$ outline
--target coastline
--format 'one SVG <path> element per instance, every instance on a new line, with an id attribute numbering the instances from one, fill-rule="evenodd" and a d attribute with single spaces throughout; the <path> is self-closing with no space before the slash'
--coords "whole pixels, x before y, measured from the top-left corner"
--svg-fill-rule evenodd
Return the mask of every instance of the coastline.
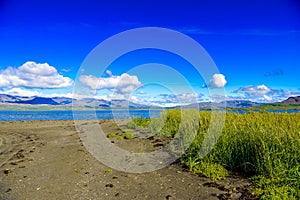
<path id="1" fill-rule="evenodd" d="M 2 162 L 0 167 L 1 171 L 0 177 L 2 185 L 0 192 L 0 199 L 64 199 L 171 199 L 219 199 L 220 195 L 226 195 L 229 190 L 222 190 L 222 188 L 245 188 L 249 186 L 250 182 L 241 177 L 232 176 L 222 181 L 213 182 L 209 179 L 195 175 L 183 169 L 179 163 L 175 163 L 165 168 L 153 172 L 137 174 L 122 172 L 109 168 L 98 161 L 88 152 L 82 144 L 74 126 L 74 122 L 72 121 L 30 121 L 0 122 L 0 137 L 2 141 L 0 159 Z M 138 149 L 142 145 L 147 148 L 153 144 L 153 141 L 141 140 L 131 139 L 133 140 L 116 140 L 114 144 L 126 149 Z M 114 131 L 119 127 L 112 126 L 113 120 L 104 120 L 100 121 L 107 133 Z M 236 197 L 240 197 L 243 193 L 235 192 Z"/>

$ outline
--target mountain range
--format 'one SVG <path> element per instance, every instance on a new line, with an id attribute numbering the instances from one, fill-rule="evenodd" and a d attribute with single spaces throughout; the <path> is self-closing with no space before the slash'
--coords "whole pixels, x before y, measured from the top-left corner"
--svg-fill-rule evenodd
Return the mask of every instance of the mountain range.
<path id="1" fill-rule="evenodd" d="M 287 99 L 281 102 L 281 103 L 285 105 L 288 104 L 299 104 L 300 106 L 300 96 L 295 96 L 297 97 L 290 97 Z"/>
<path id="2" fill-rule="evenodd" d="M 128 102 L 127 100 L 118 99 L 109 101 L 102 99 L 85 98 L 81 99 L 75 99 L 64 97 L 55 97 L 51 98 L 47 97 L 37 97 L 39 96 L 31 97 L 15 96 L 3 94 L 0 94 L 0 104 L 5 105 L 36 105 L 63 106 L 73 106 L 81 108 L 120 108 L 126 107 L 139 108 L 149 107 L 150 106 L 140 105 L 132 102 Z"/>
<path id="3" fill-rule="evenodd" d="M 0 94 L 0 105 L 24 105 L 22 106 L 30 105 L 35 105 L 64 106 L 72 106 L 83 108 L 124 108 L 128 107 L 137 109 L 153 107 L 154 106 L 144 105 L 138 104 L 133 102 L 129 102 L 121 99 L 108 101 L 109 100 L 88 98 L 79 99 L 75 99 L 63 97 L 55 97 L 51 98 L 47 97 L 37 97 L 39 96 L 32 97 L 28 97 L 16 96 L 4 94 Z M 245 100 L 232 100 L 228 101 L 225 101 L 217 103 L 213 102 L 203 102 L 185 105 L 181 107 L 187 108 L 191 108 L 208 109 L 213 107 L 216 108 L 244 108 L 261 105 L 261 103 L 254 102 Z M 278 104 L 286 105 L 287 104 L 300 104 L 300 96 L 296 97 L 291 97 L 281 102 L 278 102 Z"/>

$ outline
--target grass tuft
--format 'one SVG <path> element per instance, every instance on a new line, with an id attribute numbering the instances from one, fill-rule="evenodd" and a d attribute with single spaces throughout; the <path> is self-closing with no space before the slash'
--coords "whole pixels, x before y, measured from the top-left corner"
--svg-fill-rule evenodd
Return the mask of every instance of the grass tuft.
<path id="1" fill-rule="evenodd" d="M 114 132 L 113 133 L 109 133 L 107 136 L 107 138 L 111 138 L 109 139 L 116 137 L 117 134 Z"/>
<path id="2" fill-rule="evenodd" d="M 221 134 L 213 148 L 206 157 L 202 158 L 199 153 L 203 145 L 203 141 L 207 137 L 207 131 L 210 125 L 211 117 L 211 112 L 203 112 L 197 113 L 198 119 L 193 110 L 186 110 L 182 111 L 174 109 L 162 112 L 160 119 L 154 119 L 155 123 L 149 123 L 150 130 L 155 130 L 158 134 L 181 139 L 180 147 L 176 146 L 174 149 L 186 150 L 181 162 L 193 172 L 199 174 L 209 177 L 215 180 L 225 178 L 229 171 L 242 173 L 250 176 L 254 186 L 253 192 L 265 199 L 300 199 L 300 117 L 300 113 L 286 113 L 250 112 L 245 114 L 231 113 L 226 113 L 226 121 Z"/>

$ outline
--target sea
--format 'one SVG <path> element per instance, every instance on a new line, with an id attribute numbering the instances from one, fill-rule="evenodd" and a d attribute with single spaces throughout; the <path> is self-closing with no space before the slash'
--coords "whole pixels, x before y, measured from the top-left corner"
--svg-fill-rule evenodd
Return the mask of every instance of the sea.
<path id="1" fill-rule="evenodd" d="M 161 113 L 162 109 L 149 110 L 147 109 L 133 109 L 131 110 L 121 109 L 119 110 L 4 110 L 0 111 L 0 121 L 18 121 L 41 120 L 91 120 L 100 119 L 98 120 L 105 119 L 119 119 L 140 118 L 152 118 L 159 117 L 160 113 Z M 300 112 L 300 110 L 269 110 L 266 112 L 273 112 L 284 113 L 282 112 L 293 113 Z M 230 112 L 236 112 L 242 114 L 249 112 L 244 110 L 235 110 Z"/>
<path id="2" fill-rule="evenodd" d="M 0 111 L 0 121 L 13 121 L 46 120 L 79 120 L 112 119 L 119 119 L 140 118 L 148 118 L 159 117 L 161 110 L 157 109 L 158 110 L 141 110 L 143 109 L 135 110 L 131 110 L 121 109 L 119 110 L 4 110 Z"/>

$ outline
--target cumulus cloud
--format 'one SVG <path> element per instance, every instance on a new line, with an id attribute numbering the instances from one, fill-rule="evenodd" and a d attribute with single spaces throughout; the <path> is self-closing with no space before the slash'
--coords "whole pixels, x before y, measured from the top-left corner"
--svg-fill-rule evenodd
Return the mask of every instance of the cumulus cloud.
<path id="1" fill-rule="evenodd" d="M 21 66 L 17 68 L 9 67 L 2 71 L 0 71 L 0 87 L 5 88 L 21 87 L 30 88 L 63 88 L 71 86 L 73 82 L 70 78 L 60 75 L 57 71 L 55 67 L 51 66 L 47 63 L 39 63 L 28 61 Z"/>
<path id="2" fill-rule="evenodd" d="M 153 96 L 147 96 L 149 95 L 143 96 L 144 95 L 131 96 L 130 99 L 132 102 L 145 105 L 154 106 L 170 107 L 175 106 L 186 105 L 199 102 L 201 97 L 203 96 L 202 94 L 188 93 L 182 93 L 178 94 L 161 94 Z"/>
<path id="3" fill-rule="evenodd" d="M 106 74 L 111 77 L 112 76 L 113 76 L 112 72 L 110 70 L 106 70 Z"/>
<path id="4" fill-rule="evenodd" d="M 143 91 L 139 91 L 138 94 L 143 95 L 147 93 Z"/>
<path id="5" fill-rule="evenodd" d="M 295 96 L 300 94 L 299 92 L 287 91 L 286 91 L 282 89 L 273 89 L 263 84 L 262 85 L 252 86 L 248 86 L 242 87 L 237 90 L 233 91 L 235 93 L 243 94 L 245 98 L 246 99 L 258 102 L 272 102 L 281 101 L 291 96 Z"/>
<path id="6" fill-rule="evenodd" d="M 26 90 L 19 88 L 14 88 L 4 91 L 2 91 L 1 94 L 6 94 L 14 96 L 20 96 L 29 97 L 38 96 L 42 96 L 42 94 L 40 92 L 36 91 Z"/>
<path id="7" fill-rule="evenodd" d="M 94 76 L 90 75 L 83 75 L 79 77 L 80 82 L 81 82 L 85 85 L 94 90 L 105 89 L 111 90 L 113 92 L 120 95 L 130 94 L 138 88 L 142 86 L 142 83 L 139 81 L 137 76 L 132 76 L 126 73 L 123 74 L 119 76 L 115 76 L 111 75 L 110 77 L 104 78 L 98 78 Z"/>
<path id="8" fill-rule="evenodd" d="M 300 91 L 284 91 L 283 94 L 284 97 L 288 97 L 299 96 L 300 95 Z"/>
<path id="9" fill-rule="evenodd" d="M 263 95 L 263 96 L 262 100 L 271 101 L 272 101 L 273 98 L 267 95 Z"/>
<path id="10" fill-rule="evenodd" d="M 1 91 L 0 94 L 5 94 L 14 96 L 29 97 L 39 96 L 40 97 L 65 97 L 72 98 L 73 96 L 73 94 L 71 92 L 67 93 L 53 93 L 47 94 L 37 91 L 27 89 L 17 88 L 13 88 L 3 91 Z"/>
<path id="11" fill-rule="evenodd" d="M 161 94 L 157 96 L 150 99 L 148 99 L 148 103 L 155 105 L 166 106 L 186 105 L 188 104 L 197 103 L 202 95 L 193 93 L 182 93 L 180 94 Z"/>
<path id="12" fill-rule="evenodd" d="M 182 93 L 184 94 L 172 95 L 170 96 L 171 100 L 173 98 L 175 101 L 172 102 L 176 103 L 176 98 L 177 100 L 177 102 L 185 104 L 190 103 L 194 103 L 198 101 L 200 97 L 200 95 L 199 94 L 189 93 Z"/>
<path id="13" fill-rule="evenodd" d="M 257 86 L 248 86 L 242 87 L 237 90 L 233 91 L 236 93 L 242 93 L 248 96 L 258 96 L 271 95 L 275 94 L 279 92 L 278 90 L 273 90 L 265 85 L 259 85 Z"/>
<path id="14" fill-rule="evenodd" d="M 222 74 L 213 74 L 213 75 L 209 82 L 208 87 L 213 88 L 221 88 L 225 86 L 227 82 L 224 75 Z"/>

